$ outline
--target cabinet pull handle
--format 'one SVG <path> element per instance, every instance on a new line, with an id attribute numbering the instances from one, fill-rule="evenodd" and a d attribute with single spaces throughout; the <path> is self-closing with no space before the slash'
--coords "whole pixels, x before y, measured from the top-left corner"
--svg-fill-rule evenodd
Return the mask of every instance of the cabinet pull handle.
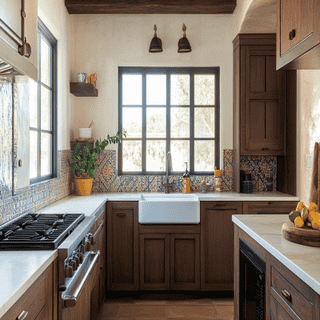
<path id="1" fill-rule="evenodd" d="M 126 216 L 125 215 L 125 213 L 117 213 L 117 216 L 122 217 Z"/>
<path id="2" fill-rule="evenodd" d="M 23 320 L 26 319 L 26 318 L 28 314 L 28 312 L 26 311 L 22 311 L 18 317 L 15 319 L 19 320 Z"/>
<path id="3" fill-rule="evenodd" d="M 268 151 L 270 149 L 266 147 L 267 148 L 262 148 L 262 151 Z"/>
<path id="4" fill-rule="evenodd" d="M 289 40 L 293 40 L 295 38 L 296 34 L 296 30 L 294 29 L 293 28 L 291 32 L 289 32 Z"/>
<path id="5" fill-rule="evenodd" d="M 290 303 L 292 300 L 292 299 L 291 295 L 288 291 L 284 289 L 284 290 L 281 291 L 282 296 L 288 300 Z"/>

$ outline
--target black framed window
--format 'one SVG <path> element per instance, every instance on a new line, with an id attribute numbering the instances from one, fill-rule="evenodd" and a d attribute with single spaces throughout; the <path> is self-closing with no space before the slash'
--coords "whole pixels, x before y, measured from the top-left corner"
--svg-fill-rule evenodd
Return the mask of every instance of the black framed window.
<path id="1" fill-rule="evenodd" d="M 172 155 L 172 174 L 184 172 L 185 168 L 185 162 L 188 162 L 188 170 L 193 174 L 205 175 L 212 174 L 216 165 L 219 169 L 219 153 L 220 101 L 219 87 L 220 83 L 220 67 L 205 67 L 201 68 L 191 67 L 182 68 L 164 67 L 119 67 L 119 130 L 126 130 L 128 134 L 119 145 L 119 159 L 118 168 L 119 174 L 161 174 L 166 172 L 166 153 L 170 151 Z"/>
<path id="2" fill-rule="evenodd" d="M 38 28 L 38 81 L 30 84 L 30 159 L 30 182 L 33 183 L 56 177 L 57 153 L 57 139 L 56 135 L 57 129 L 57 109 L 56 105 L 57 93 L 57 76 L 56 72 L 57 60 L 57 41 L 43 23 L 39 19 Z"/>

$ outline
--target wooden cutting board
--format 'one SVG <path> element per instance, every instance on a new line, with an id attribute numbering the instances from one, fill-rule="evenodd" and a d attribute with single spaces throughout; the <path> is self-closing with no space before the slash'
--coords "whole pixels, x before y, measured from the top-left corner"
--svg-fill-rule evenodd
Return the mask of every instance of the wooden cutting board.
<path id="1" fill-rule="evenodd" d="M 289 241 L 304 245 L 318 247 L 320 247 L 320 230 L 315 230 L 310 227 L 306 226 L 299 228 L 295 227 L 293 223 L 290 221 L 286 222 L 282 225 L 282 233 L 283 237 Z"/>

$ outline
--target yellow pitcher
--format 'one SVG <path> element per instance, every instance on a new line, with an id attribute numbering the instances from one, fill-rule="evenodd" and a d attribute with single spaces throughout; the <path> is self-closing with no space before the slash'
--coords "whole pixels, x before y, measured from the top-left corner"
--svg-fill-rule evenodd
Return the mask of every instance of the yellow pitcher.
<path id="1" fill-rule="evenodd" d="M 91 75 L 87 77 L 87 82 L 93 84 L 95 88 L 97 79 L 97 75 L 98 74 L 94 73 L 92 74 Z"/>

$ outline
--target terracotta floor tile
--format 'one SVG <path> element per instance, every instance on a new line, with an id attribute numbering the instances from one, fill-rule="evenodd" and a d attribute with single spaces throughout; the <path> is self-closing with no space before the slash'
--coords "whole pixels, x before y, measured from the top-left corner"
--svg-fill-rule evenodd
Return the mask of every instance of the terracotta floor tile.
<path id="1" fill-rule="evenodd" d="M 215 304 L 230 305 L 232 305 L 233 307 L 234 303 L 234 299 L 232 298 L 223 298 L 219 299 L 212 299 L 212 302 Z"/>
<path id="2" fill-rule="evenodd" d="M 155 318 L 164 318 L 165 316 L 165 307 L 163 306 L 156 306 L 136 305 L 120 305 L 119 314 L 118 312 L 118 317 L 134 317 Z"/>
<path id="3" fill-rule="evenodd" d="M 165 310 L 166 310 L 166 316 L 170 318 L 186 318 L 188 319 L 193 317 L 194 318 L 214 318 L 217 316 L 217 312 L 215 306 L 213 305 L 208 306 L 190 305 L 180 306 L 176 305 L 178 306 L 167 306 Z"/>
<path id="4" fill-rule="evenodd" d="M 214 299 L 205 298 L 203 299 L 194 299 L 176 300 L 171 300 L 167 301 L 167 304 L 170 305 L 206 305 L 211 305 L 214 303 L 213 300 Z"/>
<path id="5" fill-rule="evenodd" d="M 225 318 L 232 317 L 234 314 L 234 306 L 232 305 L 217 305 L 216 307 L 217 313 L 217 317 L 227 317 Z"/>
<path id="6" fill-rule="evenodd" d="M 104 303 L 101 308 L 99 315 L 102 316 L 107 317 L 105 316 L 113 317 L 117 317 L 118 315 L 119 310 L 120 306 L 118 305 L 113 305 Z"/>

